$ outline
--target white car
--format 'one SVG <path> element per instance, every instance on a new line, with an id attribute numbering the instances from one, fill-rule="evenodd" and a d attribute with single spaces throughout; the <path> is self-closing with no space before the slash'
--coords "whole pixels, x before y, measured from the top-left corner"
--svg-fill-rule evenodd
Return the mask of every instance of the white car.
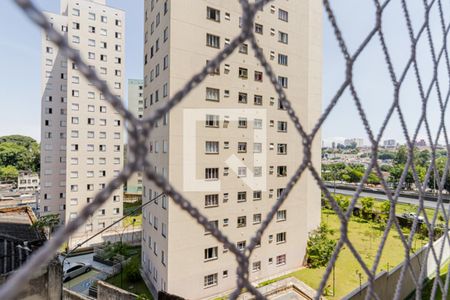
<path id="1" fill-rule="evenodd" d="M 418 215 L 412 212 L 408 212 L 410 213 L 403 213 L 403 217 L 414 220 L 415 219 L 417 218 L 419 222 L 419 223 L 423 223 L 424 221 L 424 217 L 422 216 L 416 216 Z"/>
<path id="2" fill-rule="evenodd" d="M 83 263 L 75 263 L 75 264 L 71 266 L 64 271 L 63 280 L 63 282 L 66 282 L 76 277 L 89 272 L 92 268 L 91 265 Z"/>

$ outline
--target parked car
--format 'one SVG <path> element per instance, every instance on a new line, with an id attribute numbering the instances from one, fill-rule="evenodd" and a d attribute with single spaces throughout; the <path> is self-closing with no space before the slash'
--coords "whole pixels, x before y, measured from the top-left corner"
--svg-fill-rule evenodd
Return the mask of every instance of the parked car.
<path id="1" fill-rule="evenodd" d="M 71 266 L 64 271 L 63 280 L 63 282 L 66 282 L 76 277 L 91 271 L 92 268 L 91 265 L 83 263 L 79 262 L 81 263 L 76 263 Z"/>
<path id="2" fill-rule="evenodd" d="M 416 216 L 418 215 L 412 212 L 406 212 L 402 214 L 403 217 L 409 219 L 413 220 L 417 218 L 419 223 L 423 223 L 424 222 L 424 218 L 421 216 Z"/>

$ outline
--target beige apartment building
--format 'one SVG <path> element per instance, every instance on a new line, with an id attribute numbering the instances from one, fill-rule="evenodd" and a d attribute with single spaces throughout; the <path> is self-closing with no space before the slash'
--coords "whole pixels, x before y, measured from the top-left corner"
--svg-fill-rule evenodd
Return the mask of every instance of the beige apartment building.
<path id="1" fill-rule="evenodd" d="M 60 214 L 62 224 L 76 217 L 79 211 L 92 200 L 123 167 L 123 126 L 121 118 L 107 102 L 102 94 L 81 75 L 76 64 L 64 57 L 56 46 L 49 41 L 45 33 L 42 37 L 42 110 L 41 151 L 41 191 L 40 210 L 42 214 Z M 117 96 L 123 99 L 124 53 L 125 12 L 106 6 L 106 0 L 61 0 L 61 13 L 45 13 L 54 28 L 66 37 L 69 44 L 80 52 L 85 61 L 106 81 Z M 122 217 L 122 188 L 116 190 L 109 200 L 85 225 L 78 233 L 69 239 L 69 248 L 78 241 L 89 236 Z"/>
<path id="2" fill-rule="evenodd" d="M 128 110 L 134 114 L 137 118 L 142 119 L 144 114 L 143 84 L 144 84 L 143 80 L 133 79 L 128 79 Z M 136 172 L 128 179 L 125 190 L 125 193 L 132 195 L 133 194 L 142 194 L 143 185 L 142 172 Z M 131 153 L 129 149 L 127 149 L 127 157 Z M 128 148 L 128 142 L 127 145 Z"/>
<path id="3" fill-rule="evenodd" d="M 240 249 L 244 249 L 302 161 L 303 153 L 301 138 L 278 99 L 277 95 L 248 41 L 242 45 L 174 108 L 156 124 L 149 142 L 149 157 L 156 171 L 164 176 Z M 238 1 L 201 0 L 193 1 L 145 0 L 144 103 L 147 115 L 161 107 L 232 40 L 241 30 L 242 11 Z M 142 266 L 144 281 L 154 290 L 161 290 L 189 299 L 214 298 L 228 293 L 236 287 L 236 261 L 234 255 L 186 213 L 165 196 L 152 200 L 162 192 L 154 183 L 144 179 L 143 200 L 155 202 L 145 207 L 143 215 Z M 257 41 L 270 62 L 306 131 L 311 131 L 321 111 L 322 29 L 322 14 L 320 1 L 295 1 L 280 0 L 271 2 L 256 14 L 254 28 Z M 276 215 L 250 258 L 250 281 L 260 281 L 298 269 L 304 262 L 308 233 L 320 224 L 320 191 L 310 174 L 306 171 Z M 312 143 L 313 164 L 320 171 L 320 134 Z"/>

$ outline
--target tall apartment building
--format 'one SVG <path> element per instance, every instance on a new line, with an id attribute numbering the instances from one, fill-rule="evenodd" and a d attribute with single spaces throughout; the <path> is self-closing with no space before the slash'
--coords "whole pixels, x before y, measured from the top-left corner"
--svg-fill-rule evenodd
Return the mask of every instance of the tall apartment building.
<path id="1" fill-rule="evenodd" d="M 123 126 L 121 118 L 109 104 L 101 93 L 82 76 L 76 64 L 64 57 L 56 46 L 49 41 L 44 33 L 42 39 L 42 116 L 41 143 L 41 193 L 40 210 L 42 214 L 59 214 L 62 224 L 76 217 L 80 210 L 92 200 L 123 167 Z M 106 0 L 61 0 L 61 14 L 45 13 L 54 28 L 66 37 L 69 44 L 80 52 L 85 61 L 106 81 L 117 96 L 123 98 L 124 49 L 125 15 L 123 11 L 106 6 Z M 122 188 L 119 188 L 107 202 L 69 242 L 69 248 L 78 240 L 92 234 L 122 217 Z"/>
<path id="2" fill-rule="evenodd" d="M 143 80 L 133 79 L 128 79 L 128 110 L 134 114 L 137 118 L 142 119 L 144 112 L 143 86 L 144 84 Z M 142 172 L 135 172 L 130 178 L 127 182 L 125 192 L 129 194 L 141 194 L 143 189 Z M 127 148 L 127 157 L 131 152 Z M 128 148 L 128 142 L 127 145 Z"/>
<path id="3" fill-rule="evenodd" d="M 303 153 L 301 138 L 280 102 L 274 89 L 248 43 L 244 43 L 185 98 L 156 124 L 149 143 L 149 158 L 157 171 L 164 176 L 240 249 L 244 249 L 302 161 Z M 242 11 L 238 1 L 221 1 L 213 0 L 193 1 L 145 0 L 144 100 L 146 115 L 159 108 L 228 44 L 241 30 Z M 142 266 L 145 280 L 148 286 L 190 299 L 212 298 L 229 292 L 236 287 L 236 261 L 234 255 L 207 232 L 167 197 L 162 196 L 144 208 L 142 252 Z M 256 14 L 254 29 L 259 44 L 276 73 L 306 131 L 311 131 L 321 112 L 321 91 L 322 15 L 320 1 L 295 1 L 279 0 L 270 3 Z M 302 266 L 309 232 L 320 224 L 320 191 L 310 174 L 305 172 L 268 228 L 250 259 L 250 280 L 259 281 L 294 270 Z M 144 179 L 143 200 L 149 201 L 162 192 L 154 183 Z M 313 164 L 320 171 L 320 133 L 315 139 L 312 147 Z"/>

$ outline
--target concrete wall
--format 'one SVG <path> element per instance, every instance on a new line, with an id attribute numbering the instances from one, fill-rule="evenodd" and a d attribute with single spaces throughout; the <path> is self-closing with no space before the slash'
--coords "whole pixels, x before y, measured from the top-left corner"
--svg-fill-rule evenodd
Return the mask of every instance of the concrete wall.
<path id="1" fill-rule="evenodd" d="M 65 288 L 63 288 L 63 300 L 88 300 L 93 299 L 89 297 L 72 291 Z"/>
<path id="2" fill-rule="evenodd" d="M 403 299 L 417 289 L 411 274 L 411 270 L 414 274 L 414 277 L 419 278 L 421 272 L 425 272 L 425 278 L 429 278 L 436 274 L 437 268 L 437 264 L 431 251 L 426 245 L 414 255 L 411 258 L 411 268 L 407 268 L 405 271 L 400 289 L 400 299 Z M 404 263 L 402 263 L 390 271 L 384 271 L 378 274 L 376 277 L 374 285 L 374 290 L 380 299 L 393 299 L 400 275 L 403 269 Z M 441 262 L 441 267 L 450 257 L 450 247 L 448 241 L 449 235 L 447 232 L 447 236 L 444 235 L 433 244 L 437 258 L 442 255 Z M 368 287 L 368 282 L 357 288 L 342 299 L 349 300 L 361 300 L 365 299 Z"/>
<path id="3" fill-rule="evenodd" d="M 24 282 L 20 293 L 13 299 L 28 300 L 40 300 L 57 299 L 61 299 L 62 295 L 62 267 L 58 260 L 54 259 L 49 263 L 47 267 L 41 268 L 33 277 L 29 282 Z M 9 275 L 5 275 L 0 277 L 0 286 L 8 279 Z"/>
<path id="4" fill-rule="evenodd" d="M 114 286 L 102 281 L 98 281 L 98 294 L 97 299 L 119 300 L 134 300 L 138 298 L 138 296 L 132 293 L 130 293 L 126 291 Z"/>

